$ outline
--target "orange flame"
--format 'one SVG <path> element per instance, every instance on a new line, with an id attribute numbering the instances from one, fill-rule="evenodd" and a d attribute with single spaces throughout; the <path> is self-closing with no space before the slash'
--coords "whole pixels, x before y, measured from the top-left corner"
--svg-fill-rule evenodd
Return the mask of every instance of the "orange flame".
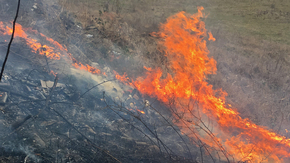
<path id="1" fill-rule="evenodd" d="M 145 69 L 148 71 L 152 71 L 152 68 L 144 66 L 144 70 Z"/>
<path id="2" fill-rule="evenodd" d="M 114 75 L 115 73 L 115 78 L 122 82 L 126 83 L 130 80 L 129 79 L 127 76 L 126 72 L 122 75 L 124 76 L 119 75 L 116 71 L 113 70 Z"/>
<path id="3" fill-rule="evenodd" d="M 57 73 L 56 73 L 52 70 L 49 72 L 52 74 L 56 77 L 57 75 Z"/>
<path id="4" fill-rule="evenodd" d="M 211 32 L 209 32 L 208 35 L 209 35 L 209 39 L 207 40 L 211 41 L 215 41 L 216 40 L 213 36 Z"/>
<path id="5" fill-rule="evenodd" d="M 142 114 L 145 114 L 145 112 L 141 110 L 138 109 L 136 110 Z"/>
<path id="6" fill-rule="evenodd" d="M 26 30 L 34 33 L 35 34 L 39 34 L 40 36 L 45 38 L 50 44 L 54 45 L 57 49 L 56 49 L 51 46 L 39 43 L 38 44 L 38 40 L 29 37 L 24 31 L 24 30 L 20 24 L 16 24 L 15 33 L 15 37 L 19 37 L 24 39 L 26 40 L 26 44 L 32 49 L 32 52 L 37 53 L 41 55 L 43 55 L 50 59 L 58 60 L 63 59 L 67 60 L 68 62 L 71 61 L 74 63 L 71 65 L 78 69 L 84 70 L 90 72 L 94 74 L 99 74 L 100 70 L 96 68 L 86 64 L 86 65 L 83 64 L 74 58 L 71 53 L 69 53 L 66 47 L 64 47 L 56 41 L 48 37 L 41 33 L 39 33 L 35 30 L 27 29 Z M 12 33 L 12 28 L 5 26 L 3 22 L 0 22 L 0 34 L 5 35 L 11 35 Z"/>
<path id="7" fill-rule="evenodd" d="M 141 93 L 156 97 L 164 102 L 173 104 L 176 109 L 175 117 L 180 118 L 181 114 L 185 120 L 175 122 L 176 125 L 180 127 L 181 131 L 185 133 L 189 133 L 193 131 L 192 120 L 197 119 L 194 113 L 200 108 L 204 114 L 211 118 L 216 120 L 223 132 L 214 132 L 216 138 L 211 136 L 212 142 L 209 141 L 209 137 L 203 136 L 199 138 L 213 147 L 218 147 L 221 143 L 227 152 L 223 154 L 228 157 L 231 156 L 244 161 L 250 160 L 254 162 L 258 162 L 268 160 L 273 160 L 276 162 L 283 161 L 279 159 L 290 157 L 290 140 L 273 132 L 268 130 L 264 127 L 258 126 L 248 119 L 242 119 L 236 109 L 230 108 L 230 105 L 225 104 L 225 98 L 228 94 L 221 90 L 213 90 L 211 85 L 206 82 L 207 75 L 216 73 L 216 61 L 212 58 L 207 57 L 209 52 L 206 45 L 206 40 L 207 34 L 204 22 L 199 19 L 205 16 L 202 12 L 203 8 L 199 6 L 197 14 L 189 15 L 184 12 L 181 12 L 168 18 L 166 23 L 161 26 L 159 32 L 153 34 L 162 38 L 160 43 L 164 48 L 162 49 L 170 62 L 170 67 L 173 73 L 171 74 L 164 72 L 159 68 L 153 70 L 147 67 L 146 78 L 139 77 L 133 83 Z M 209 40 L 215 40 L 211 33 L 208 33 Z M 163 74 L 166 74 L 167 78 L 162 78 Z M 227 136 L 220 136 L 225 133 Z M 190 135 L 194 139 L 194 134 Z"/>
<path id="8" fill-rule="evenodd" d="M 131 111 L 134 112 L 136 111 L 142 114 L 145 114 L 145 112 L 141 110 L 137 109 L 133 110 L 135 109 L 131 109 L 127 108 L 126 109 Z"/>
<path id="9" fill-rule="evenodd" d="M 91 66 L 86 64 L 86 65 L 81 64 L 81 63 L 74 59 L 72 60 L 76 63 L 73 63 L 73 66 L 78 69 L 87 71 L 92 73 L 93 74 L 99 74 L 100 72 L 100 70 Z"/>
<path id="10" fill-rule="evenodd" d="M 203 113 L 209 117 L 216 120 L 219 125 L 222 132 L 215 132 L 214 137 L 205 135 L 199 137 L 202 141 L 213 147 L 218 147 L 221 143 L 225 148 L 226 151 L 225 156 L 232 156 L 243 161 L 249 160 L 254 162 L 258 162 L 270 160 L 277 162 L 283 161 L 283 158 L 290 158 L 290 140 L 273 132 L 268 130 L 264 127 L 256 125 L 248 119 L 242 119 L 237 111 L 224 102 L 227 93 L 221 90 L 213 90 L 211 85 L 206 82 L 207 75 L 216 73 L 216 61 L 212 58 L 207 57 L 209 52 L 206 46 L 206 38 L 208 34 L 208 40 L 215 40 L 211 33 L 206 32 L 205 25 L 199 18 L 205 17 L 202 12 L 203 8 L 199 7 L 197 13 L 193 15 L 187 15 L 183 11 L 169 18 L 165 24 L 161 25 L 160 32 L 153 34 L 162 38 L 160 44 L 164 46 L 163 50 L 170 63 L 170 67 L 173 73 L 171 74 L 164 72 L 159 68 L 155 69 L 144 67 L 147 70 L 145 78 L 140 77 L 130 83 L 126 73 L 122 76 L 115 72 L 116 78 L 121 81 L 135 86 L 141 93 L 156 97 L 160 100 L 164 102 L 173 104 L 176 109 L 176 119 L 182 114 L 184 121 L 176 121 L 175 124 L 180 127 L 181 133 L 191 133 L 195 128 L 190 126 L 198 125 L 191 120 L 197 119 L 194 113 L 200 108 Z M 40 33 L 39 35 L 44 38 L 51 44 L 58 48 L 60 51 L 56 50 L 52 47 L 38 43 L 36 39 L 30 38 L 23 30 L 21 25 L 16 25 L 15 37 L 20 37 L 26 39 L 27 45 L 31 47 L 33 52 L 46 56 L 51 59 L 55 59 L 68 58 L 60 52 L 65 52 L 73 63 L 74 67 L 94 73 L 100 73 L 99 69 L 81 63 L 74 58 L 62 45 Z M 0 34 L 7 35 L 12 33 L 12 29 L 0 22 Z M 193 134 L 187 134 L 189 137 L 194 138 Z M 143 114 L 144 111 L 136 110 Z M 167 78 L 161 78 L 165 74 Z M 209 137 L 214 141 L 209 141 Z"/>

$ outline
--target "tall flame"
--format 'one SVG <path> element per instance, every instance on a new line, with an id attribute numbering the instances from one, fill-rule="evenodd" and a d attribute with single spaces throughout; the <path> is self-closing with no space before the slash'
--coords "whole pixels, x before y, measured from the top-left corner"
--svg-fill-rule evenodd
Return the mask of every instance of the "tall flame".
<path id="1" fill-rule="evenodd" d="M 205 37 L 212 41 L 216 41 L 210 32 L 208 34 L 205 28 L 205 23 L 200 19 L 205 16 L 202 12 L 203 8 L 199 6 L 198 13 L 191 15 L 181 12 L 168 18 L 166 23 L 161 25 L 160 31 L 153 34 L 161 39 L 160 44 L 163 48 L 162 50 L 167 57 L 170 64 L 171 73 L 166 73 L 160 68 L 155 69 L 144 67 L 147 71 L 145 77 L 139 77 L 135 81 L 128 78 L 126 73 L 122 76 L 115 72 L 116 78 L 121 81 L 136 87 L 141 93 L 156 97 L 173 108 L 172 113 L 176 118 L 182 120 L 173 122 L 181 128 L 179 129 L 193 139 L 197 138 L 195 127 L 199 125 L 202 115 L 197 116 L 197 113 L 200 109 L 206 116 L 211 118 L 217 122 L 222 132 L 215 132 L 211 133 L 210 130 L 203 130 L 208 134 L 200 133 L 198 139 L 204 142 L 208 145 L 214 148 L 221 148 L 225 157 L 233 157 L 238 160 L 255 162 L 270 161 L 279 162 L 286 158 L 290 158 L 290 140 L 273 132 L 268 130 L 264 127 L 256 125 L 248 119 L 243 119 L 236 110 L 225 103 L 225 98 L 227 93 L 221 90 L 213 90 L 212 86 L 207 83 L 207 75 L 216 73 L 216 61 L 212 58 L 208 57 L 209 51 L 207 48 Z M 93 73 L 99 74 L 100 70 L 89 65 L 84 65 L 72 56 L 67 49 L 57 42 L 41 33 L 31 30 L 34 34 L 38 34 L 55 47 L 40 43 L 26 34 L 20 24 L 16 25 L 15 37 L 24 38 L 28 46 L 32 48 L 32 51 L 56 60 L 64 59 L 71 62 L 74 67 Z M 0 34 L 7 35 L 12 33 L 12 29 L 0 21 Z M 144 111 L 138 110 L 143 115 Z"/>
<path id="2" fill-rule="evenodd" d="M 206 34 L 205 23 L 200 19 L 204 17 L 203 11 L 203 7 L 198 7 L 198 13 L 191 15 L 187 15 L 184 11 L 168 18 L 166 23 L 161 25 L 159 32 L 153 34 L 161 39 L 160 43 L 164 49 L 162 49 L 169 61 L 172 74 L 164 72 L 159 68 L 152 70 L 147 67 L 146 77 L 140 77 L 132 83 L 141 93 L 156 97 L 163 102 L 171 104 L 175 107 L 174 114 L 177 118 L 185 119 L 174 123 L 180 127 L 181 131 L 185 133 L 192 133 L 196 124 L 193 120 L 199 119 L 195 114 L 200 107 L 204 115 L 216 120 L 222 132 L 214 132 L 214 137 L 209 132 L 212 142 L 208 141 L 210 137 L 201 136 L 200 139 L 213 147 L 217 147 L 224 146 L 224 155 L 227 157 L 234 157 L 235 159 L 244 161 L 249 160 L 254 162 L 269 161 L 271 160 L 277 162 L 282 161 L 282 158 L 290 157 L 290 140 L 273 132 L 268 130 L 264 127 L 256 125 L 248 119 L 241 118 L 238 112 L 224 103 L 227 93 L 221 90 L 213 90 L 212 86 L 207 83 L 207 75 L 216 73 L 216 61 L 212 58 L 208 57 L 209 51 L 207 48 L 205 38 L 214 41 L 215 39 L 211 33 Z M 193 134 L 188 135 L 193 138 L 197 136 Z"/>

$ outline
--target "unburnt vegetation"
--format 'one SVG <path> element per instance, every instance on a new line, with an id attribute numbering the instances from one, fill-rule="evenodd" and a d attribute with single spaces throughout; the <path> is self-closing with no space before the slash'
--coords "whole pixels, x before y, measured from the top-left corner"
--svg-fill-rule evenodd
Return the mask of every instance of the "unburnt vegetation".
<path id="1" fill-rule="evenodd" d="M 197 6 L 203 6 L 208 15 L 205 20 L 207 29 L 213 33 L 213 35 L 217 40 L 214 42 L 208 42 L 208 47 L 210 51 L 210 55 L 217 61 L 217 74 L 209 76 L 208 82 L 213 85 L 216 89 L 221 88 L 228 93 L 227 102 L 239 110 L 243 118 L 248 118 L 260 125 L 264 125 L 276 131 L 286 135 L 287 124 L 290 119 L 290 113 L 288 107 L 289 97 L 289 64 L 290 60 L 289 55 L 289 24 L 290 20 L 288 7 L 290 3 L 286 1 L 248 1 L 250 0 L 238 1 L 223 0 L 213 1 L 209 0 L 203 1 L 188 1 L 186 0 L 181 2 L 172 0 L 165 1 L 157 0 L 135 1 L 137 0 L 113 0 L 109 1 L 93 0 L 83 0 L 75 1 L 59 0 L 62 7 L 74 15 L 76 19 L 87 32 L 103 38 L 103 46 L 101 50 L 108 52 L 106 55 L 110 55 L 112 45 L 116 45 L 123 57 L 131 58 L 135 61 L 125 67 L 130 67 L 135 70 L 127 70 L 129 76 L 135 76 L 135 72 L 142 71 L 142 66 L 157 67 L 162 67 L 164 71 L 168 70 L 166 59 L 158 49 L 158 38 L 151 36 L 152 32 L 156 32 L 160 23 L 164 23 L 167 17 L 181 11 L 185 11 L 189 13 L 195 13 L 197 10 Z M 124 67 L 124 65 L 118 64 L 119 66 Z M 125 71 L 123 67 L 119 69 Z M 119 62 L 115 60 L 111 62 Z"/>
<path id="2" fill-rule="evenodd" d="M 211 55 L 217 62 L 217 74 L 209 76 L 207 82 L 217 89 L 221 88 L 228 93 L 227 102 L 237 109 L 243 118 L 248 118 L 258 124 L 288 137 L 290 114 L 288 107 L 289 99 L 290 66 L 289 49 L 289 28 L 290 14 L 288 10 L 290 3 L 284 0 L 278 2 L 274 1 L 226 0 L 209 0 L 199 1 L 185 0 L 181 1 L 171 0 L 60 0 L 55 8 L 60 7 L 60 11 L 53 20 L 50 16 L 56 10 L 47 8 L 38 1 L 38 7 L 34 9 L 37 14 L 46 16 L 44 21 L 43 17 L 35 20 L 28 20 L 28 15 L 22 15 L 19 21 L 25 27 L 35 26 L 41 32 L 51 37 L 62 44 L 67 46 L 69 51 L 75 53 L 75 58 L 83 62 L 102 67 L 106 70 L 115 70 L 120 74 L 127 73 L 130 78 L 141 76 L 144 71 L 143 66 L 150 67 L 161 67 L 164 72 L 171 73 L 166 59 L 158 42 L 160 38 L 153 36 L 153 32 L 157 32 L 160 24 L 165 22 L 168 17 L 178 12 L 183 11 L 193 14 L 197 12 L 197 6 L 203 6 L 208 16 L 204 19 L 207 29 L 212 32 L 217 41 L 207 43 Z M 99 145 L 105 142 L 111 142 L 100 146 L 106 149 L 114 149 L 109 152 L 114 153 L 120 152 L 114 140 L 124 139 L 124 146 L 128 146 L 118 157 L 126 161 L 132 158 L 142 156 L 141 161 L 149 162 L 160 156 L 152 156 L 152 152 L 159 151 L 166 154 L 157 161 L 171 160 L 176 162 L 185 160 L 171 156 L 170 143 L 161 141 L 159 137 L 161 133 L 167 134 L 165 129 L 159 130 L 150 126 L 145 126 L 151 132 L 147 135 L 141 132 L 137 132 L 144 139 L 152 141 L 148 135 L 152 134 L 157 143 L 149 148 L 148 156 L 153 157 L 148 159 L 141 150 L 137 152 L 132 150 L 131 155 L 125 155 L 127 148 L 132 148 L 138 145 L 142 149 L 147 144 L 142 141 L 137 143 L 127 136 L 127 131 L 139 131 L 146 123 L 150 116 L 157 114 L 164 124 L 155 124 L 168 126 L 177 137 L 182 139 L 181 144 L 186 144 L 187 138 L 179 133 L 178 128 L 172 125 L 173 117 L 164 114 L 169 110 L 162 110 L 162 105 L 155 108 L 143 101 L 146 112 L 142 119 L 141 113 L 133 114 L 128 108 L 134 108 L 141 95 L 137 92 L 133 92 L 131 97 L 126 106 L 117 99 L 113 99 L 97 89 L 98 97 L 90 96 L 84 98 L 76 115 L 89 114 L 99 103 L 106 103 L 100 110 L 113 110 L 117 116 L 111 116 L 108 112 L 108 121 L 91 122 L 91 126 L 98 125 L 101 133 L 95 133 L 97 127 L 92 127 L 94 131 L 90 140 L 96 141 Z M 193 142 L 200 148 L 200 152 L 185 145 L 183 149 L 187 152 L 191 150 L 192 161 L 205 162 L 212 160 L 206 151 L 209 147 L 201 141 L 197 143 Z M 81 137 L 76 141 L 80 144 L 75 145 L 69 150 L 64 150 L 63 155 L 79 148 L 88 150 L 83 152 L 90 161 L 105 160 L 106 153 L 99 154 L 89 153 L 90 148 L 86 148 L 85 139 Z M 119 131 L 110 135 L 102 125 L 111 121 Z M 69 84 L 79 84 L 77 78 L 73 75 L 63 79 Z M 74 118 L 75 113 L 66 113 L 66 107 L 62 107 L 64 111 L 58 114 Z M 86 89 L 92 88 L 93 84 L 87 81 L 81 81 Z M 80 121 L 76 120 L 76 124 L 82 123 L 87 124 L 89 115 Z M 126 122 L 128 129 L 123 131 L 122 121 Z M 100 135 L 105 138 L 98 141 L 94 135 Z M 62 146 L 67 148 L 67 142 L 75 142 L 68 139 Z M 38 58 L 33 58 L 35 65 L 40 62 Z M 66 124 L 66 121 L 60 118 L 55 120 Z M 24 6 L 31 6 L 35 3 L 31 1 Z M 62 145 L 58 140 L 52 146 Z M 122 111 L 130 116 L 123 118 Z M 135 126 L 132 119 L 141 124 Z M 90 130 L 86 135 L 92 131 L 88 127 L 81 130 Z M 76 92 L 76 97 L 70 97 L 69 100 L 79 97 Z M 60 157 L 56 151 L 56 158 Z M 6 9 L 1 4 L 2 10 Z M 75 122 L 72 118 L 68 121 Z M 115 139 L 106 138 L 111 136 Z M 77 161 L 82 160 L 81 156 Z M 205 126 L 206 130 L 211 131 Z"/>

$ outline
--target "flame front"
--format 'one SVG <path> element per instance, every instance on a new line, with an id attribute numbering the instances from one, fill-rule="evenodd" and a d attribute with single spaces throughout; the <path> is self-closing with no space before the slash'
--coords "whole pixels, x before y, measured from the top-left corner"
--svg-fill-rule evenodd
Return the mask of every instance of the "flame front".
<path id="1" fill-rule="evenodd" d="M 172 74 L 163 72 L 159 67 L 154 70 L 147 68 L 146 77 L 140 77 L 132 83 L 141 93 L 156 97 L 163 102 L 170 104 L 174 109 L 173 113 L 179 121 L 174 123 L 180 127 L 181 131 L 194 139 L 196 136 L 193 132 L 195 127 L 201 123 L 200 118 L 196 113 L 198 109 L 202 110 L 203 114 L 217 121 L 222 132 L 208 133 L 208 136 L 200 136 L 199 139 L 211 146 L 217 149 L 218 147 L 224 149 L 224 156 L 229 158 L 233 157 L 237 160 L 258 162 L 265 161 L 276 161 L 274 162 L 284 161 L 280 158 L 286 158 L 290 156 L 289 150 L 290 148 L 290 139 L 286 138 L 255 124 L 248 119 L 243 119 L 235 109 L 229 107 L 225 103 L 225 98 L 227 93 L 221 90 L 213 90 L 212 86 L 206 82 L 208 74 L 214 74 L 216 71 L 216 61 L 212 58 L 208 57 L 209 52 L 206 45 L 206 39 L 214 41 L 215 39 L 211 33 L 207 33 L 205 27 L 205 23 L 200 19 L 204 17 L 201 6 L 195 15 L 188 15 L 184 11 L 168 18 L 166 23 L 161 25 L 159 32 L 153 34 L 161 39 L 160 43 L 163 47 L 162 52 L 164 52 L 169 61 Z"/>
<path id="2" fill-rule="evenodd" d="M 47 40 L 50 44 L 54 45 L 54 47 L 44 44 L 39 43 L 37 39 L 34 39 L 28 36 L 24 31 L 24 30 L 21 25 L 16 23 L 15 33 L 15 37 L 19 37 L 25 39 L 26 43 L 32 50 L 32 52 L 37 53 L 41 55 L 43 55 L 50 59 L 58 60 L 63 59 L 69 62 L 72 62 L 72 66 L 73 66 L 78 69 L 84 70 L 90 72 L 94 74 L 98 74 L 101 73 L 99 69 L 86 64 L 86 65 L 83 64 L 74 58 L 71 53 L 69 53 L 67 49 L 57 42 L 41 33 L 39 33 L 35 30 L 27 29 L 26 30 L 37 35 L 39 35 Z M 11 35 L 13 30 L 2 22 L 0 22 L 0 34 L 5 35 Z M 53 48 L 56 47 L 57 49 Z"/>
<path id="3" fill-rule="evenodd" d="M 42 55 L 43 55 L 50 59 L 57 60 L 63 59 L 70 63 L 72 62 L 72 66 L 78 69 L 83 70 L 89 72 L 93 74 L 103 74 L 101 75 L 106 76 L 108 75 L 104 72 L 101 73 L 100 69 L 94 67 L 87 64 L 83 64 L 72 56 L 72 54 L 68 52 L 67 48 L 63 46 L 59 43 L 51 38 L 48 37 L 43 34 L 31 29 L 24 29 L 21 25 L 16 23 L 15 34 L 14 36 L 17 37 L 23 38 L 28 46 L 32 49 L 32 52 Z M 4 25 L 4 23 L 0 21 L 0 35 L 11 35 L 13 31 L 8 25 Z M 44 44 L 39 43 L 37 39 L 34 39 L 28 36 L 28 34 L 24 31 L 27 31 L 34 34 L 35 35 L 39 35 L 43 38 L 50 44 L 54 46 L 54 47 Z M 129 80 L 126 73 L 125 72 L 123 76 L 118 75 L 114 70 L 116 77 L 119 81 L 123 81 Z M 130 111 L 135 111 L 141 113 L 141 114 L 145 114 L 145 112 L 136 108 L 135 109 Z M 49 73 L 55 76 L 58 74 L 52 70 L 51 69 Z"/>
<path id="4" fill-rule="evenodd" d="M 194 140 L 198 139 L 214 149 L 220 149 L 225 157 L 232 157 L 236 160 L 257 162 L 268 161 L 280 162 L 285 158 L 290 158 L 290 140 L 273 132 L 268 130 L 264 127 L 256 125 L 248 119 L 241 118 L 238 112 L 225 103 L 225 98 L 227 93 L 221 90 L 213 90 L 212 86 L 207 83 L 207 75 L 216 73 L 216 61 L 212 58 L 208 57 L 209 52 L 206 45 L 206 38 L 212 41 L 216 41 L 210 32 L 208 33 L 205 28 L 205 23 L 200 19 L 205 16 L 202 12 L 203 8 L 200 7 L 197 14 L 191 15 L 181 12 L 173 16 L 168 18 L 166 23 L 161 25 L 159 32 L 153 34 L 161 39 L 160 44 L 163 48 L 162 51 L 167 56 L 171 69 L 170 73 L 166 73 L 160 68 L 152 68 L 144 67 L 147 71 L 145 77 L 140 77 L 135 80 L 130 80 L 126 74 L 122 76 L 115 72 L 116 78 L 121 81 L 136 87 L 142 93 L 157 98 L 170 106 L 172 113 L 179 121 L 173 122 L 178 126 L 182 132 Z M 25 38 L 27 44 L 34 52 L 56 60 L 64 59 L 71 62 L 74 67 L 93 73 L 100 74 L 100 70 L 89 65 L 84 65 L 69 54 L 67 49 L 57 42 L 36 31 L 28 30 L 46 39 L 47 42 L 55 47 L 41 44 L 35 39 L 29 37 L 24 31 L 21 25 L 16 25 L 15 37 Z M 216 131 L 211 132 L 202 123 L 201 119 L 204 115 L 216 121 L 218 125 Z M 12 33 L 12 29 L 0 21 L 0 34 L 7 35 Z M 203 128 L 204 133 L 198 131 L 196 127 Z M 144 111 L 138 110 L 136 110 L 144 115 Z M 198 112 L 202 110 L 203 116 Z"/>

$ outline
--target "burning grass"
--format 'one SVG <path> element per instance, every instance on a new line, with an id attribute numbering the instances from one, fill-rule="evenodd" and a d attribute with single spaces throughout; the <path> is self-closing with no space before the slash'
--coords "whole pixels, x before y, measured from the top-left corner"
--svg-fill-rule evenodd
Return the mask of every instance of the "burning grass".
<path id="1" fill-rule="evenodd" d="M 281 158 L 288 157 L 289 144 L 289 140 L 285 137 L 259 126 L 246 118 L 242 118 L 238 111 L 225 102 L 227 93 L 225 91 L 213 89 L 212 85 L 208 83 L 208 75 L 216 73 L 216 61 L 208 55 L 207 43 L 206 39 L 211 40 L 215 40 L 211 33 L 206 32 L 205 25 L 200 18 L 204 16 L 200 9 L 198 13 L 192 16 L 181 13 L 169 18 L 167 22 L 160 27 L 161 31 L 154 34 L 162 39 L 160 42 L 161 52 L 165 52 L 169 66 L 167 70 L 160 63 L 165 57 L 155 55 L 161 53 L 155 52 L 149 53 L 161 58 L 152 68 L 145 68 L 147 71 L 146 76 L 138 78 L 130 84 L 136 87 L 140 92 L 156 97 L 168 105 L 176 119 L 175 124 L 180 127 L 181 132 L 191 138 L 193 142 L 202 142 L 196 144 L 201 148 L 207 148 L 208 155 L 214 155 L 213 151 L 218 150 L 219 154 L 230 160 L 235 159 L 246 161 L 280 161 Z M 109 13 L 103 14 L 103 21 L 99 21 L 102 25 L 98 26 L 106 37 L 117 43 L 122 40 L 126 43 L 119 45 L 126 48 L 133 47 L 141 53 L 143 49 L 137 46 L 137 42 L 143 39 L 131 40 L 137 36 L 143 36 L 137 34 L 134 30 L 130 32 L 121 32 L 114 38 L 119 29 L 131 29 L 127 22 L 121 25 L 117 14 L 122 13 L 120 5 L 123 4 L 118 1 L 116 13 Z M 22 34 L 18 37 L 26 38 L 28 44 L 34 51 L 53 59 L 59 59 L 61 54 L 54 51 L 52 46 L 42 45 Z M 80 63 L 70 55 L 68 56 L 73 62 L 75 67 L 87 71 L 94 73 L 102 73 L 97 69 Z M 58 50 L 67 51 L 63 46 L 42 34 L 39 34 Z M 209 117 L 217 121 L 212 125 L 215 129 L 211 130 L 204 123 L 204 118 Z M 125 73 L 122 77 L 116 73 L 117 77 L 120 81 L 125 81 L 129 79 Z M 211 18 L 226 16 L 226 12 L 224 15 L 216 15 Z M 144 39 L 145 41 L 144 45 L 148 45 L 148 38 Z M 156 47 L 153 40 L 151 48 Z M 237 28 L 237 30 L 243 31 L 245 28 Z M 117 25 L 112 22 L 118 20 Z M 223 131 L 217 133 L 217 129 Z M 224 22 L 223 26 L 229 25 Z M 133 36 L 126 36 L 133 33 Z M 275 5 L 271 9 L 277 8 Z M 266 34 L 261 30 L 264 36 Z M 230 3 L 229 5 L 235 5 Z"/>
<path id="2" fill-rule="evenodd" d="M 156 35 L 162 38 L 160 43 L 164 48 L 163 50 L 169 62 L 174 75 L 168 74 L 166 78 L 161 78 L 163 73 L 161 69 L 152 70 L 148 72 L 144 78 L 139 78 L 134 83 L 140 92 L 153 96 L 174 107 L 173 115 L 174 113 L 177 119 L 183 120 L 175 123 L 184 133 L 198 133 L 196 127 L 204 117 L 201 115 L 197 114 L 198 110 L 208 117 L 216 120 L 219 126 L 214 126 L 221 129 L 222 132 L 216 131 L 211 132 L 205 127 L 204 131 L 207 136 L 197 138 L 217 149 L 218 147 L 226 158 L 232 157 L 237 160 L 258 162 L 265 161 L 272 161 L 279 162 L 281 158 L 285 158 L 289 157 L 290 140 L 273 132 L 268 130 L 261 126 L 258 126 L 248 119 L 243 119 L 236 110 L 225 103 L 225 98 L 227 93 L 221 90 L 213 90 L 211 85 L 206 82 L 206 75 L 216 73 L 216 61 L 207 56 L 209 52 L 207 48 L 205 39 L 207 35 L 204 23 L 199 19 L 203 16 L 202 9 L 204 8 L 199 8 L 199 12 L 191 16 L 182 12 L 168 18 L 167 22 L 160 27 L 160 31 Z M 193 139 L 197 139 L 196 134 L 189 135 Z M 212 35 L 209 33 L 209 39 L 213 40 Z M 217 136 L 222 134 L 223 137 Z"/>
<path id="3" fill-rule="evenodd" d="M 26 43 L 32 50 L 32 52 L 37 53 L 41 55 L 43 55 L 50 59 L 57 60 L 63 59 L 70 63 L 72 62 L 72 66 L 73 66 L 78 69 L 84 70 L 90 72 L 94 74 L 99 74 L 100 70 L 87 64 L 83 64 L 74 58 L 67 50 L 68 49 L 64 47 L 57 42 L 41 33 L 39 33 L 30 29 L 26 29 L 26 31 L 29 31 L 35 33 L 33 34 L 38 34 L 42 37 L 46 39 L 50 44 L 54 45 L 57 49 L 51 46 L 44 44 L 39 43 L 38 40 L 32 38 L 28 36 L 20 24 L 16 25 L 15 37 L 19 37 L 25 39 Z M 13 29 L 6 25 L 5 26 L 3 22 L 0 22 L 1 35 L 11 35 L 12 31 L 12 30 Z"/>

